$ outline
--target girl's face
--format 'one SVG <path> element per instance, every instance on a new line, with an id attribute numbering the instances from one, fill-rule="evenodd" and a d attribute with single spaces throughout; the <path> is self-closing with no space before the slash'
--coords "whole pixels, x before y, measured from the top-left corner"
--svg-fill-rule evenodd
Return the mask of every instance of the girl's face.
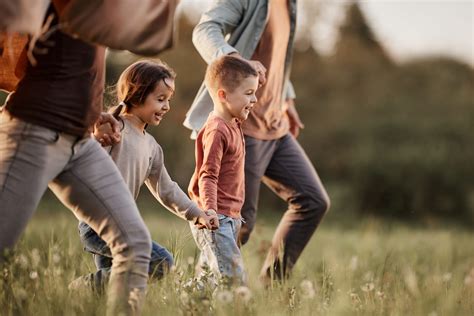
<path id="1" fill-rule="evenodd" d="M 162 120 L 164 115 L 170 110 L 170 100 L 174 93 L 175 85 L 174 80 L 170 78 L 165 78 L 164 80 L 160 80 L 156 85 L 155 89 L 147 96 L 144 103 L 140 105 L 132 107 L 129 112 L 139 118 L 143 123 L 154 126 L 158 125 Z"/>

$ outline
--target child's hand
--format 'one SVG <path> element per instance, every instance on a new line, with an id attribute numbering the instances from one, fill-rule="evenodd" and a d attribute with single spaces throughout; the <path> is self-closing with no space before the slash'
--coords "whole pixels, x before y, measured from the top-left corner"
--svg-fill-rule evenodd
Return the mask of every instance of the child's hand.
<path id="1" fill-rule="evenodd" d="M 219 228 L 219 222 L 216 211 L 215 210 L 209 209 L 209 210 L 202 212 L 200 216 L 198 218 L 196 224 L 196 226 L 200 229 L 206 228 L 210 230 L 215 230 Z"/>
<path id="2" fill-rule="evenodd" d="M 99 119 L 94 126 L 94 136 L 96 140 L 100 142 L 102 146 L 110 146 L 114 144 L 119 142 L 121 137 L 118 123 L 112 115 L 108 113 L 102 113 Z"/>

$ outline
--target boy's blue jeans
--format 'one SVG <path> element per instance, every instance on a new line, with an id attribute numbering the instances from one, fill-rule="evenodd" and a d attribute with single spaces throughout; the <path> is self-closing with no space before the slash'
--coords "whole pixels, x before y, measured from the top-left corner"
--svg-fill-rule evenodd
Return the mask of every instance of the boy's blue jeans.
<path id="1" fill-rule="evenodd" d="M 107 283 L 110 273 L 112 265 L 112 258 L 110 249 L 106 244 L 90 226 L 81 221 L 78 226 L 79 229 L 80 239 L 84 246 L 84 250 L 93 254 L 94 260 L 98 271 L 94 273 L 92 277 L 94 289 L 100 290 Z M 151 258 L 149 268 L 149 273 L 150 277 L 160 279 L 170 270 L 174 263 L 172 254 L 164 247 L 153 241 L 152 242 Z"/>
<path id="2" fill-rule="evenodd" d="M 221 279 L 227 283 L 241 285 L 246 283 L 246 279 L 242 256 L 239 248 L 237 242 L 238 235 L 241 227 L 242 220 L 229 217 L 218 213 L 219 223 L 219 228 L 213 231 L 205 229 L 199 229 L 194 225 L 190 225 L 192 233 L 198 247 L 201 251 L 196 269 L 198 275 L 203 273 L 206 268 L 212 272 L 214 278 Z"/>

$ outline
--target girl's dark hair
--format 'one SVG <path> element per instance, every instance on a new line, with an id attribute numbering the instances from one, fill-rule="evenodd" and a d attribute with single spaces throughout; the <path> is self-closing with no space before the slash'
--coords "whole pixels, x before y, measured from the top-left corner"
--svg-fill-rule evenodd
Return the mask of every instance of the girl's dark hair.
<path id="1" fill-rule="evenodd" d="M 112 114 L 116 118 L 121 114 L 125 106 L 125 110 L 131 107 L 143 104 L 148 96 L 156 87 L 160 80 L 163 80 L 166 86 L 165 79 L 175 79 L 176 75 L 172 69 L 164 63 L 159 60 L 154 61 L 150 60 L 142 60 L 134 63 L 125 69 L 120 76 L 116 86 L 116 90 L 118 102 L 118 106 L 114 108 Z"/>

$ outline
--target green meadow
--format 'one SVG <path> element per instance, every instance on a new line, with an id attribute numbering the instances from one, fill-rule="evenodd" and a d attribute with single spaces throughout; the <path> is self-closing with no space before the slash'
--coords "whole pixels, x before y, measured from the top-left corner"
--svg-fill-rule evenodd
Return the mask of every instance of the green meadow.
<path id="1" fill-rule="evenodd" d="M 412 225 L 367 218 L 362 220 L 343 218 L 335 212 L 329 213 L 306 248 L 291 278 L 283 283 L 275 283 L 266 289 L 258 282 L 258 274 L 274 230 L 281 214 L 263 211 L 260 215 L 258 225 L 248 245 L 242 249 L 248 274 L 248 287 L 213 290 L 193 277 L 195 262 L 198 254 L 186 222 L 167 212 L 156 203 L 144 200 L 139 203 L 153 238 L 174 253 L 177 267 L 163 280 L 150 282 L 143 315 L 431 315 L 474 315 L 474 233 L 468 229 L 450 225 L 430 227 Z M 77 220 L 55 200 L 45 199 L 29 224 L 11 260 L 3 268 L 0 284 L 0 315 L 102 315 L 105 311 L 105 298 L 97 295 L 86 289 L 68 290 L 68 284 L 77 277 L 95 269 L 91 256 L 82 250 L 77 231 Z"/>

